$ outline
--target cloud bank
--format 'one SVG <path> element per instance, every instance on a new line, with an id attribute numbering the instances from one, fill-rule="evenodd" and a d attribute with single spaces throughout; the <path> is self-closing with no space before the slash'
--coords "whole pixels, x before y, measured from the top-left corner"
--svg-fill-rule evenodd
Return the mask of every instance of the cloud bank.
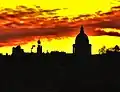
<path id="1" fill-rule="evenodd" d="M 20 44 L 24 44 L 28 42 L 37 38 L 52 38 L 69 37 L 74 36 L 77 34 L 78 34 L 80 26 L 83 25 L 85 26 L 85 32 L 90 36 L 99 36 L 103 35 L 116 36 L 120 36 L 120 32 L 113 32 L 115 31 L 108 32 L 105 30 L 103 29 L 109 28 L 114 29 L 112 30 L 116 29 L 120 30 L 120 6 L 116 6 L 112 7 L 110 11 L 106 12 L 99 11 L 94 14 L 84 14 L 76 16 L 77 17 L 70 18 L 66 16 L 58 16 L 57 12 L 58 12 L 65 9 L 53 9 L 49 10 L 41 9 L 40 6 L 35 6 L 35 8 L 29 8 L 25 6 L 17 6 L 16 9 L 5 8 L 0 10 L 0 46 L 13 45 Z"/>

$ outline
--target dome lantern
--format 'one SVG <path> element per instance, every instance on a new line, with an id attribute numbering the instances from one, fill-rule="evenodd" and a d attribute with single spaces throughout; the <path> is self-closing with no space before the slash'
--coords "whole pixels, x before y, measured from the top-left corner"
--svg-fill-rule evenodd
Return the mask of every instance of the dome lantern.
<path id="1" fill-rule="evenodd" d="M 81 25 L 80 32 L 77 36 L 75 42 L 77 44 L 89 44 L 89 40 L 87 35 L 86 35 L 84 31 L 84 27 L 82 26 Z"/>

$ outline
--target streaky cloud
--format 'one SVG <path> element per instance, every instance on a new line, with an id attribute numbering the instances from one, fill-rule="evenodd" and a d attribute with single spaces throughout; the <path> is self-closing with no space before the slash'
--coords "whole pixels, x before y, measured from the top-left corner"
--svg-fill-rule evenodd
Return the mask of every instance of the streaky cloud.
<path id="1" fill-rule="evenodd" d="M 30 41 L 30 39 L 32 40 L 36 38 L 37 37 L 50 39 L 50 38 L 54 39 L 64 37 L 71 37 L 76 35 L 79 31 L 79 29 L 80 25 L 84 25 L 86 33 L 90 36 L 99 36 L 103 35 L 114 36 L 120 36 L 119 32 L 115 32 L 111 31 L 112 32 L 106 32 L 106 30 L 102 30 L 102 29 L 106 28 L 110 28 L 114 30 L 114 28 L 120 30 L 120 11 L 119 6 L 112 7 L 110 11 L 106 12 L 99 11 L 94 14 L 81 14 L 72 18 L 70 18 L 67 16 L 61 16 L 57 15 L 57 11 L 62 10 L 60 9 L 41 9 L 41 7 L 40 6 L 36 6 L 37 9 L 24 6 L 19 6 L 15 8 L 17 9 L 12 9 L 8 8 L 2 9 L 0 12 L 0 46 L 13 45 L 17 42 L 24 39 L 24 42 L 21 43 L 24 44 Z M 96 30 L 96 29 L 100 29 L 100 30 Z"/>

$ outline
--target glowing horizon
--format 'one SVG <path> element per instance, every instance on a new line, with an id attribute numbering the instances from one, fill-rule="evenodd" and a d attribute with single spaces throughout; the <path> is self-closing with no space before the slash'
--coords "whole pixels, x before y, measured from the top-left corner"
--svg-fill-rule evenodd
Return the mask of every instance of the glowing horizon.
<path id="1" fill-rule="evenodd" d="M 74 41 L 75 37 L 68 37 L 66 40 L 65 38 L 56 40 L 57 39 L 49 40 L 48 42 L 48 39 L 43 39 L 41 42 L 42 47 L 43 45 L 43 51 L 45 54 L 48 50 L 48 52 L 55 51 L 60 51 L 60 52 L 62 51 L 68 53 L 73 53 L 72 51 L 73 47 L 71 46 L 75 43 Z M 92 43 L 92 54 L 98 54 L 98 50 L 104 46 L 106 46 L 108 48 L 116 46 L 114 45 L 120 45 L 120 42 L 119 42 L 116 44 L 116 40 L 117 42 L 120 38 L 119 37 L 115 37 L 111 36 L 112 37 L 106 36 L 102 36 L 102 38 L 99 36 L 94 37 L 90 36 L 89 39 L 91 45 Z M 24 52 L 29 53 L 31 52 L 31 49 L 32 45 L 36 45 L 35 46 L 33 50 L 33 53 L 36 53 L 37 49 L 37 40 L 35 41 L 33 41 L 27 44 L 21 46 L 22 49 L 24 49 Z M 0 48 L 1 53 L 4 55 L 8 52 L 6 51 L 10 52 L 7 54 L 12 54 L 12 47 L 15 47 L 13 46 L 6 46 L 8 47 L 4 47 Z M 109 42 L 105 45 L 104 42 L 108 42 L 107 41 Z M 111 38 L 111 41 L 114 43 L 112 43 L 108 40 L 110 40 Z M 63 45 L 66 44 L 67 48 Z M 54 44 L 55 43 L 57 44 Z"/>

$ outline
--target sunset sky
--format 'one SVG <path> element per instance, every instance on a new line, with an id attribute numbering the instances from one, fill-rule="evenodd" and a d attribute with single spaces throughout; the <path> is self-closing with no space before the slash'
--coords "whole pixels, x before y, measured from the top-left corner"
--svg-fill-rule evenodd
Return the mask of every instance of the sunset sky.
<path id="1" fill-rule="evenodd" d="M 64 51 L 68 53 L 72 53 L 72 44 L 74 44 L 75 38 L 78 33 L 79 33 L 80 27 L 82 25 L 84 25 L 85 29 L 85 33 L 89 36 L 90 44 L 92 44 L 92 54 L 96 54 L 98 53 L 98 49 L 104 46 L 109 47 L 107 48 L 112 47 L 116 45 L 120 45 L 120 0 L 2 0 L 0 3 L 0 52 L 4 54 L 7 53 L 11 54 L 12 50 L 12 47 L 20 44 L 22 48 L 23 48 L 25 52 L 30 52 L 32 45 L 36 45 L 32 52 L 36 52 L 37 43 L 36 40 L 40 39 L 43 47 L 43 51 L 45 52 L 48 50 L 49 52 L 58 50 L 59 51 Z"/>

